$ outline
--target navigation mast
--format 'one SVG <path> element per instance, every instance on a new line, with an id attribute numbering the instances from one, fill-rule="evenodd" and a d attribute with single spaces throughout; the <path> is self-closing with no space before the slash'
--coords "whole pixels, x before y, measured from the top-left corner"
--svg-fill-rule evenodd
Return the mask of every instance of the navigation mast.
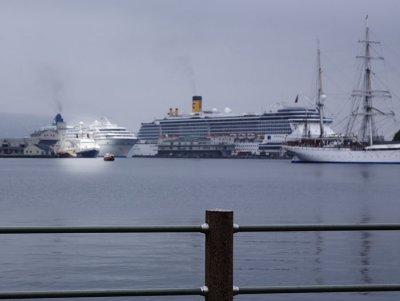
<path id="1" fill-rule="evenodd" d="M 318 70 L 317 81 L 317 86 L 316 105 L 319 113 L 320 121 L 320 138 L 322 138 L 324 134 L 324 128 L 323 123 L 324 113 L 323 108 L 324 106 L 323 101 L 326 97 L 324 93 L 323 94 L 322 79 L 322 74 L 321 61 L 320 54 L 319 41 L 317 41 L 317 46 L 318 44 L 317 51 L 317 66 Z"/>
<path id="2" fill-rule="evenodd" d="M 359 112 L 359 105 L 356 105 L 355 109 L 351 115 L 347 129 L 347 135 L 350 135 L 353 129 L 356 120 L 359 116 L 361 120 L 359 135 L 360 142 L 364 143 L 368 145 L 373 145 L 374 141 L 374 138 L 378 139 L 378 135 L 374 116 L 379 115 L 389 116 L 394 114 L 393 112 L 387 113 L 381 111 L 373 106 L 373 98 L 377 97 L 386 98 L 390 98 L 391 96 L 389 91 L 383 90 L 372 90 L 372 76 L 373 74 L 371 61 L 375 59 L 378 60 L 383 60 L 383 57 L 376 57 L 371 55 L 371 44 L 380 44 L 380 42 L 370 40 L 370 36 L 368 24 L 367 23 L 368 17 L 367 15 L 366 20 L 365 39 L 358 42 L 364 44 L 364 54 L 355 58 L 363 59 L 363 70 L 364 74 L 361 89 L 352 91 L 352 96 L 356 98 L 359 97 L 362 101 L 361 105 L 362 107 Z"/>

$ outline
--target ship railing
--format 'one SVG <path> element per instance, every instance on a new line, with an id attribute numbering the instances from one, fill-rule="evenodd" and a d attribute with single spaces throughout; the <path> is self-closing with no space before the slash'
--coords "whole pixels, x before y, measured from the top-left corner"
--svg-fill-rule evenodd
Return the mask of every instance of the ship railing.
<path id="1" fill-rule="evenodd" d="M 238 225 L 233 223 L 233 211 L 216 209 L 217 210 L 207 210 L 205 223 L 201 225 L 159 226 L 96 226 L 74 227 L 0 227 L 0 235 L 39 234 L 68 234 L 77 233 L 82 234 L 103 233 L 205 233 L 205 282 L 203 286 L 192 288 L 135 289 L 80 290 L 36 291 L 0 291 L 0 299 L 74 298 L 157 296 L 204 296 L 206 301 L 232 301 L 234 295 L 265 294 L 269 295 L 276 294 L 331 293 L 350 292 L 400 292 L 400 284 L 376 284 L 285 286 L 239 287 L 233 285 L 233 246 L 234 234 L 248 232 L 305 232 L 316 231 L 320 232 L 333 231 L 387 231 L 400 230 L 400 224 L 288 224 L 266 225 Z"/>

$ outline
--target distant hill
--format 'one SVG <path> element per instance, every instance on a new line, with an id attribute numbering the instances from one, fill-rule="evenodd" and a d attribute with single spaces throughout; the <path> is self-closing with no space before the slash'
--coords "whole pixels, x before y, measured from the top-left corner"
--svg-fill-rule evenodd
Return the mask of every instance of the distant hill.
<path id="1" fill-rule="evenodd" d="M 51 125 L 53 117 L 49 116 L 43 116 L 24 114 L 0 113 L 0 138 L 20 138 L 29 136 L 33 132 L 41 127 Z"/>

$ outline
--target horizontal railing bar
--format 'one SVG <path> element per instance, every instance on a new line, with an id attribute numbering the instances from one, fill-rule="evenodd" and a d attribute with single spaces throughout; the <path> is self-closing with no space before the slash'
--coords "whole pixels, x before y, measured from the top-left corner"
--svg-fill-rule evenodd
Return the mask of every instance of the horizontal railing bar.
<path id="1" fill-rule="evenodd" d="M 396 230 L 400 230 L 400 224 L 274 224 L 269 225 L 250 225 L 244 226 L 234 225 L 234 232 L 280 232 L 321 231 L 381 231 Z"/>
<path id="2" fill-rule="evenodd" d="M 290 286 L 268 287 L 245 287 L 241 288 L 237 287 L 234 287 L 234 295 L 247 294 L 281 294 L 304 293 L 329 293 L 352 292 L 369 292 L 396 291 L 400 291 L 400 284 L 377 284 L 375 285 L 338 285 L 298 286 Z"/>
<path id="3" fill-rule="evenodd" d="M 124 297 L 147 296 L 189 296 L 187 295 L 196 296 L 205 296 L 208 290 L 205 286 L 201 288 L 181 289 L 150 289 L 128 290 L 108 290 L 66 291 L 36 291 L 14 292 L 0 292 L 0 299 L 27 299 L 50 298 L 76 298 L 103 297 Z"/>
<path id="4" fill-rule="evenodd" d="M 27 299 L 50 298 L 54 298 L 109 297 L 124 297 L 147 296 L 177 296 L 192 295 L 205 296 L 209 290 L 205 287 L 200 288 L 182 289 L 152 289 L 130 290 L 98 290 L 76 291 L 36 291 L 14 292 L 0 292 L 0 299 Z M 348 285 L 292 286 L 264 287 L 234 287 L 233 290 L 234 295 L 255 294 L 282 294 L 305 293 L 327 293 L 350 292 L 379 292 L 400 291 L 400 284 L 377 284 L 375 285 Z"/>
<path id="5" fill-rule="evenodd" d="M 181 233 L 185 232 L 200 233 L 206 233 L 208 229 L 208 225 L 204 224 L 203 225 L 193 226 L 192 225 L 186 226 L 115 226 L 88 226 L 66 227 L 19 227 L 0 227 L 0 234 L 42 234 L 65 233 L 134 233 L 156 233 L 167 232 L 174 233 L 172 232 Z"/>
<path id="6" fill-rule="evenodd" d="M 65 227 L 46 226 L 40 227 L 0 227 L 0 234 L 43 234 L 66 233 L 147 233 L 160 233 L 164 232 L 177 233 L 183 233 L 187 232 L 198 233 L 207 233 L 208 229 L 208 224 L 201 225 L 160 225 L 138 226 L 87 226 Z M 244 226 L 234 225 L 234 232 L 278 232 L 323 231 L 377 231 L 400 230 L 400 224 L 274 224 L 269 225 L 246 225 Z"/>

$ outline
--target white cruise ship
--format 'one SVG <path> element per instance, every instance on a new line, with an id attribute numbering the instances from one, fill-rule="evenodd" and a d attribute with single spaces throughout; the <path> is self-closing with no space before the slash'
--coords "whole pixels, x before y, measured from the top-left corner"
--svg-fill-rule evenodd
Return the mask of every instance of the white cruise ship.
<path id="1" fill-rule="evenodd" d="M 100 148 L 99 156 L 103 156 L 107 153 L 111 153 L 116 157 L 126 157 L 136 142 L 137 138 L 133 133 L 125 128 L 112 123 L 106 118 L 102 117 L 100 120 L 96 120 L 89 126 L 89 130 L 91 133 L 95 141 Z"/>

